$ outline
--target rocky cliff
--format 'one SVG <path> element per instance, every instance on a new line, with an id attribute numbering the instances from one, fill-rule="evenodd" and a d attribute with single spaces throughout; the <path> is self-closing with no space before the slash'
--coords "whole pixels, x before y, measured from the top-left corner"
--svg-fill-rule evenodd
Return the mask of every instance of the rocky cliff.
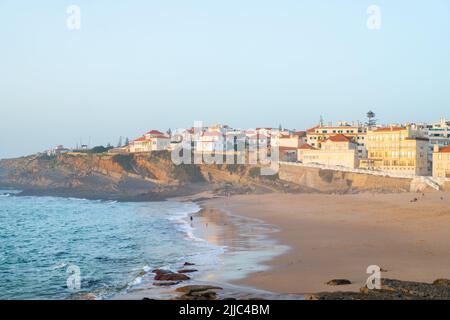
<path id="1" fill-rule="evenodd" d="M 410 191 L 411 179 L 390 178 L 303 167 L 282 165 L 278 174 L 274 176 L 260 176 L 258 167 L 247 165 L 193 165 L 189 164 L 175 165 L 171 160 L 169 152 L 160 151 L 149 154 L 127 154 L 123 155 L 99 154 L 65 154 L 57 156 L 32 156 L 0 161 L 0 188 L 15 188 L 24 190 L 23 194 L 56 195 L 89 198 L 143 201 L 164 199 L 168 197 L 192 194 L 208 190 L 212 190 L 219 194 L 277 192 L 307 192 L 348 193 L 365 191 L 386 192 L 401 192 Z"/>

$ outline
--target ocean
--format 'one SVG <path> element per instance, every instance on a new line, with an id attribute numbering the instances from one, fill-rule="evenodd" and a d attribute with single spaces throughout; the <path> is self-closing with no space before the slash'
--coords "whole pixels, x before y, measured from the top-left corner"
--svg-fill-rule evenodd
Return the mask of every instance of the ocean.
<path id="1" fill-rule="evenodd" d="M 142 279 L 154 268 L 176 268 L 186 261 L 205 267 L 213 267 L 218 256 L 225 251 L 223 247 L 211 244 L 195 237 L 187 218 L 200 209 L 196 204 L 172 202 L 129 203 L 50 197 L 18 197 L 4 194 L 0 189 L 0 299 L 65 299 L 82 298 L 86 295 L 100 299 L 112 297 L 116 294 L 142 284 Z"/>

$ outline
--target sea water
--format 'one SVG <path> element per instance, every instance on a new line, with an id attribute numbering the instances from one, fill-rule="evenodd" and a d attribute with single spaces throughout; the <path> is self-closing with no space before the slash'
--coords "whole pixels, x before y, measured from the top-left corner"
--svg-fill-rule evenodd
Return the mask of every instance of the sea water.
<path id="1" fill-rule="evenodd" d="M 127 203 L 52 197 L 19 197 L 3 193 L 7 191 L 0 191 L 0 299 L 70 299 L 89 294 L 90 297 L 106 298 L 140 283 L 141 276 L 154 268 L 164 267 L 171 268 L 187 261 L 201 265 L 215 263 L 214 259 L 221 253 L 222 248 L 210 244 L 194 237 L 186 218 L 200 209 L 196 204 L 173 202 Z M 72 281 L 75 275 L 80 282 Z"/>

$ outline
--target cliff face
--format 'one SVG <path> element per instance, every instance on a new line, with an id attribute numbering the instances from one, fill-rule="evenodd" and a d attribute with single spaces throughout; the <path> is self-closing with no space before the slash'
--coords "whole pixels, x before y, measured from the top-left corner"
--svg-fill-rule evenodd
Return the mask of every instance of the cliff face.
<path id="1" fill-rule="evenodd" d="M 162 194 L 172 192 L 179 186 L 190 182 L 199 183 L 204 180 L 199 169 L 194 166 L 175 166 L 171 161 L 168 153 L 153 153 L 149 155 L 66 154 L 53 157 L 41 156 L 33 156 L 9 160 L 1 160 L 0 165 L 0 186 L 16 188 L 41 193 L 55 194 L 78 196 L 92 198 L 125 198 L 142 196 L 146 199 L 159 199 Z"/>
<path id="2" fill-rule="evenodd" d="M 215 190 L 217 194 L 268 192 L 310 192 L 345 193 L 365 191 L 386 192 L 402 192 L 410 190 L 411 181 L 407 179 L 390 178 L 294 166 L 281 165 L 278 175 L 261 177 L 258 167 L 247 165 L 175 165 L 171 160 L 169 152 L 154 152 L 150 154 L 111 155 L 107 154 L 66 154 L 53 157 L 41 156 L 33 156 L 16 159 L 0 161 L 0 187 L 11 187 L 24 190 L 30 194 L 43 194 L 108 199 L 139 200 L 160 200 L 167 197 L 190 194 L 207 190 Z"/>

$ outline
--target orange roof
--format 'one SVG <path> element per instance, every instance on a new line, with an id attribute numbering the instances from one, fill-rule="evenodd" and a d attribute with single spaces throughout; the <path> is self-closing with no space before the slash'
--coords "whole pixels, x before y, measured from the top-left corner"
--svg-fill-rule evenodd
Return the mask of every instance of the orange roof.
<path id="1" fill-rule="evenodd" d="M 307 130 L 307 133 L 315 133 L 315 130 L 321 126 L 315 126 Z"/>
<path id="2" fill-rule="evenodd" d="M 154 135 L 164 135 L 163 133 L 157 130 L 152 130 L 148 132 L 147 133 L 147 134 Z"/>
<path id="3" fill-rule="evenodd" d="M 296 150 L 299 149 L 295 147 L 281 146 L 279 148 L 280 151 L 287 151 Z"/>
<path id="4" fill-rule="evenodd" d="M 306 131 L 298 131 L 294 133 L 295 136 L 299 136 L 302 137 L 306 136 Z"/>
<path id="5" fill-rule="evenodd" d="M 297 149 L 306 149 L 312 150 L 316 149 L 312 146 L 306 143 L 302 145 Z"/>
<path id="6" fill-rule="evenodd" d="M 269 131 L 273 130 L 273 128 L 269 128 L 265 127 L 267 128 L 256 128 L 257 131 L 261 130 L 265 130 Z"/>
<path id="7" fill-rule="evenodd" d="M 325 140 L 324 142 L 328 140 L 332 141 L 333 142 L 350 142 L 351 140 L 352 139 L 342 134 L 338 134 L 333 136 L 332 136 Z"/>
<path id="8" fill-rule="evenodd" d="M 378 132 L 382 132 L 399 131 L 407 129 L 404 127 L 384 127 L 382 128 L 378 128 L 375 130 L 373 131 Z"/>
<path id="9" fill-rule="evenodd" d="M 439 152 L 444 153 L 450 153 L 450 146 L 446 146 L 448 147 L 444 147 L 439 150 Z"/>

